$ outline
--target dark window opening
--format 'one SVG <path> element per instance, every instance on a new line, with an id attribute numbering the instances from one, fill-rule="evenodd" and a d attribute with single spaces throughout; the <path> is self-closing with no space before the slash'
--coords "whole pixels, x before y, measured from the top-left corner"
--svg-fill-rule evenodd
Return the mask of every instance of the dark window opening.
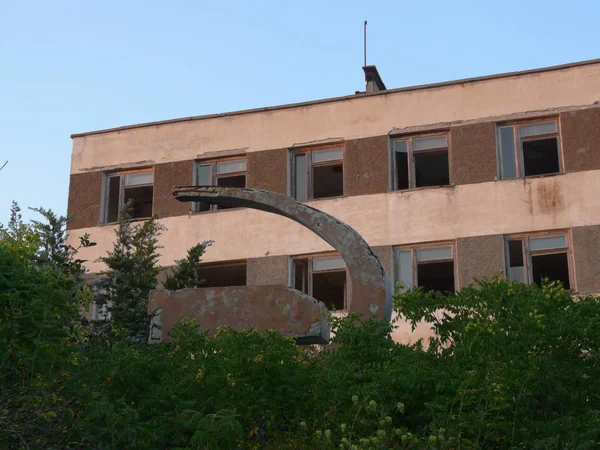
<path id="1" fill-rule="evenodd" d="M 409 169 L 408 152 L 395 152 L 396 161 L 397 181 L 397 189 L 400 190 L 409 188 Z"/>
<path id="2" fill-rule="evenodd" d="M 533 255 L 532 260 L 533 282 L 540 284 L 545 277 L 552 281 L 560 281 L 566 289 L 570 289 L 570 281 L 568 263 L 568 253 L 557 253 L 559 254 L 537 255 Z"/>
<path id="3" fill-rule="evenodd" d="M 140 218 L 147 218 L 152 216 L 153 190 L 153 186 L 142 186 L 138 187 L 129 187 L 124 190 L 124 202 L 127 203 L 131 201 L 132 205 L 131 215 L 133 219 Z"/>
<path id="4" fill-rule="evenodd" d="M 313 273 L 312 278 L 313 287 L 312 288 L 314 298 L 324 303 L 328 309 L 343 310 L 345 306 L 346 276 L 346 271 L 334 271 L 332 272 L 325 272 Z"/>
<path id="5" fill-rule="evenodd" d="M 246 263 L 238 263 L 240 264 L 204 265 L 200 265 L 198 268 L 198 274 L 204 281 L 201 287 L 215 287 L 238 286 L 246 286 Z"/>
<path id="6" fill-rule="evenodd" d="M 415 187 L 436 186 L 450 185 L 449 176 L 449 170 L 448 153 L 446 149 L 442 151 L 428 152 L 414 152 L 415 168 Z"/>
<path id="7" fill-rule="evenodd" d="M 525 176 L 530 176 L 556 173 L 560 171 L 559 165 L 558 144 L 557 138 L 550 138 L 546 139 L 525 141 L 522 142 L 523 150 L 523 160 Z"/>
<path id="8" fill-rule="evenodd" d="M 418 280 L 418 286 L 423 287 L 426 291 L 433 290 L 443 292 L 454 292 L 455 288 L 454 281 L 454 265 L 452 261 L 448 261 L 444 262 L 435 262 L 423 264 L 418 264 L 417 270 Z"/>
<path id="9" fill-rule="evenodd" d="M 109 178 L 109 188 L 107 210 L 106 218 L 106 222 L 110 223 L 118 221 L 119 208 L 120 186 L 120 176 L 114 176 Z"/>
<path id="10" fill-rule="evenodd" d="M 313 197 L 314 199 L 339 196 L 343 196 L 343 164 L 336 165 L 330 165 L 313 167 Z"/>
<path id="11" fill-rule="evenodd" d="M 235 175 L 237 176 L 225 177 L 221 177 L 217 178 L 217 186 L 221 187 L 242 188 L 246 187 L 246 175 Z M 220 204 L 216 205 L 216 209 L 220 210 L 225 209 L 234 208 L 237 206 Z"/>

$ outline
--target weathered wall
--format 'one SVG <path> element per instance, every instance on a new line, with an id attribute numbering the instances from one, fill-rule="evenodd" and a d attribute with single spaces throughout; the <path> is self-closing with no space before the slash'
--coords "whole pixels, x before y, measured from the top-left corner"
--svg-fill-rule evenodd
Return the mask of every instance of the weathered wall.
<path id="1" fill-rule="evenodd" d="M 503 239 L 502 235 L 494 235 L 490 236 L 482 236 L 467 238 L 462 238 L 457 240 L 457 256 L 456 260 L 458 268 L 457 272 L 458 276 L 458 288 L 461 289 L 474 282 L 475 279 L 488 278 L 497 273 L 504 270 L 504 260 Z"/>
<path id="2" fill-rule="evenodd" d="M 289 256 L 267 256 L 260 258 L 251 258 L 247 260 L 247 285 L 269 285 L 282 284 L 287 286 L 289 279 L 288 275 L 289 267 Z"/>
<path id="3" fill-rule="evenodd" d="M 174 199 L 172 193 L 174 186 L 193 185 L 193 160 L 162 164 L 157 164 L 154 168 L 154 195 L 153 212 L 161 217 L 166 217 L 187 214 L 191 205 L 179 202 Z"/>
<path id="4" fill-rule="evenodd" d="M 385 92 L 366 96 L 351 96 L 340 100 L 244 114 L 232 114 L 201 119 L 174 122 L 75 137 L 73 141 L 71 173 L 100 170 L 116 165 L 155 164 L 194 159 L 198 154 L 244 148 L 249 153 L 270 149 L 288 148 L 296 144 L 333 138 L 346 140 L 385 135 L 393 129 L 446 122 L 465 121 L 498 117 L 528 111 L 538 111 L 576 105 L 590 105 L 600 99 L 600 62 L 553 70 L 451 84 L 420 89 Z"/>
<path id="5" fill-rule="evenodd" d="M 71 219 L 67 225 L 67 229 L 76 229 L 81 228 L 94 227 L 99 224 L 101 207 L 101 195 L 103 179 L 103 172 L 91 172 L 71 175 L 70 180 L 68 202 L 68 215 Z"/>
<path id="6" fill-rule="evenodd" d="M 575 227 L 600 224 L 600 197 L 589 192 L 600 192 L 600 171 L 595 170 L 528 179 L 508 180 L 440 188 L 313 201 L 307 203 L 332 215 L 356 229 L 371 246 L 396 245 L 471 237 Z M 206 253 L 204 261 L 222 261 L 262 257 L 267 253 L 272 256 L 321 252 L 332 250 L 327 244 L 309 231 L 285 218 L 247 209 L 237 209 L 209 214 L 198 214 L 190 216 L 170 217 L 163 220 L 169 231 L 161 236 L 161 265 L 171 265 L 174 260 L 182 258 L 190 244 L 211 238 L 215 243 Z M 106 252 L 114 237 L 112 226 L 71 230 L 71 240 L 88 231 L 99 245 L 81 251 L 80 257 L 89 261 L 88 266 L 93 273 L 102 268 L 95 260 Z"/>
<path id="7" fill-rule="evenodd" d="M 482 123 L 455 127 L 450 128 L 451 182 L 455 184 L 463 184 L 476 183 L 494 180 L 497 174 L 495 122 Z"/>
<path id="8" fill-rule="evenodd" d="M 560 122 L 562 137 L 562 145 L 564 157 L 564 168 L 566 172 L 596 169 L 600 169 L 600 108 L 594 108 L 583 110 L 566 112 L 560 114 Z"/>
<path id="9" fill-rule="evenodd" d="M 594 225 L 596 226 L 576 227 L 572 229 L 575 265 L 577 288 L 579 292 L 586 293 L 600 293 L 600 225 Z"/>
<path id="10" fill-rule="evenodd" d="M 372 249 L 375 254 L 380 260 L 382 264 L 386 270 L 390 279 L 393 283 L 392 258 L 392 248 L 389 244 L 388 246 L 380 246 L 372 247 Z"/>
<path id="11" fill-rule="evenodd" d="M 389 180 L 388 145 L 388 136 L 384 135 L 362 139 L 357 139 L 347 142 L 345 147 L 344 162 L 345 188 L 345 195 L 366 195 L 384 193 L 388 191 Z"/>
<path id="12" fill-rule="evenodd" d="M 264 189 L 284 194 L 287 194 L 287 168 L 288 164 L 287 155 L 287 149 L 278 149 L 249 153 L 247 156 L 247 187 L 252 188 Z"/>

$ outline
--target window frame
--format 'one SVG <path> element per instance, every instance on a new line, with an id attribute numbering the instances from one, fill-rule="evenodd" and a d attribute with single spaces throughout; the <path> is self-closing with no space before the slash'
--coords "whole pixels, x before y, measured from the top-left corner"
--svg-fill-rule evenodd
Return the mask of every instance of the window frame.
<path id="1" fill-rule="evenodd" d="M 246 155 L 237 155 L 218 158 L 204 159 L 197 159 L 194 161 L 192 178 L 194 186 L 200 186 L 198 183 L 198 168 L 201 166 L 210 166 L 211 170 L 211 185 L 201 185 L 206 186 L 218 187 L 218 178 L 227 178 L 244 175 L 245 179 L 245 187 L 247 187 L 247 176 L 248 172 Z M 217 174 L 217 164 L 224 162 L 241 161 L 242 159 L 245 163 L 245 171 L 229 172 L 225 174 Z M 217 204 L 211 204 L 208 211 L 201 211 L 199 210 L 201 202 L 193 202 L 191 208 L 193 213 L 201 214 L 234 209 L 243 209 L 240 207 L 235 207 L 224 209 L 219 209 Z"/>
<path id="2" fill-rule="evenodd" d="M 108 222 L 107 217 L 109 208 L 110 192 L 110 179 L 118 176 L 120 180 L 119 192 L 118 209 L 120 210 L 124 204 L 125 192 L 126 189 L 124 181 L 124 177 L 128 175 L 143 173 L 151 173 L 153 178 L 152 183 L 147 183 L 130 186 L 135 188 L 152 186 L 153 190 L 152 195 L 152 214 L 146 217 L 133 218 L 132 221 L 139 220 L 146 220 L 154 214 L 155 206 L 154 208 L 155 194 L 154 190 L 155 180 L 155 174 L 154 167 L 142 168 L 118 171 L 104 172 L 101 200 L 101 210 L 100 225 L 109 225 L 118 223 L 118 214 L 116 221 Z"/>
<path id="3" fill-rule="evenodd" d="M 542 117 L 520 120 L 514 120 L 496 123 L 496 145 L 497 167 L 497 180 L 512 180 L 522 178 L 529 178 L 551 176 L 564 173 L 564 167 L 562 145 L 560 121 L 558 116 L 551 116 L 547 117 Z M 525 175 L 524 159 L 523 154 L 523 142 L 543 140 L 543 139 L 556 138 L 557 142 L 558 162 L 559 170 L 556 172 L 534 175 Z M 515 163 L 515 172 L 516 174 L 514 178 L 504 178 L 503 176 L 500 131 L 504 127 L 513 127 L 513 143 Z M 556 132 L 522 137 L 521 134 L 521 126 L 555 121 L 556 127 Z"/>
<path id="4" fill-rule="evenodd" d="M 297 155 L 304 154 L 306 158 L 306 199 L 300 202 L 305 202 L 323 200 L 346 197 L 346 176 L 345 163 L 346 153 L 345 142 L 331 144 L 315 147 L 289 148 L 289 162 L 290 174 L 289 178 L 290 182 L 288 192 L 290 197 L 296 200 L 296 165 L 295 158 Z M 339 165 L 341 163 L 343 172 L 342 175 L 342 188 L 343 194 L 340 196 L 314 198 L 313 173 L 313 167 L 322 167 Z M 342 159 L 325 161 L 314 163 L 312 161 L 312 153 L 327 150 L 333 150 L 339 148 L 342 152 Z"/>
<path id="5" fill-rule="evenodd" d="M 532 232 L 509 234 L 503 236 L 504 252 L 504 268 L 505 276 L 510 282 L 510 258 L 508 241 L 521 240 L 525 273 L 524 275 L 525 283 L 529 285 L 534 284 L 533 275 L 532 256 L 559 254 L 567 253 L 567 257 L 570 289 L 572 291 L 576 291 L 576 281 L 574 265 L 573 242 L 571 229 L 564 230 L 560 229 L 540 232 Z M 566 240 L 566 247 L 540 250 L 530 250 L 530 239 L 549 237 L 558 237 L 563 235 Z"/>
<path id="6" fill-rule="evenodd" d="M 412 263 L 411 267 L 412 275 L 412 285 L 407 288 L 418 287 L 418 266 L 434 263 L 447 262 L 453 262 L 454 288 L 454 293 L 458 292 L 458 270 L 457 245 L 456 241 L 438 241 L 419 244 L 409 244 L 392 246 L 392 268 L 393 286 L 395 291 L 397 284 L 402 281 L 395 279 L 398 272 L 397 263 L 396 252 L 405 251 L 410 251 Z M 418 259 L 418 251 L 424 249 L 431 249 L 434 248 L 451 248 L 452 257 L 419 262 Z"/>
<path id="7" fill-rule="evenodd" d="M 289 257 L 289 271 L 288 284 L 290 288 L 295 289 L 296 261 L 307 261 L 306 282 L 307 290 L 306 295 L 313 296 L 313 282 L 312 278 L 314 273 L 324 273 L 345 272 L 344 307 L 345 308 L 335 311 L 338 312 L 346 312 L 348 309 L 348 304 L 350 284 L 349 281 L 350 280 L 347 265 L 339 253 L 333 252 L 325 252 L 327 253 L 322 253 L 303 255 L 295 255 Z M 313 259 L 329 258 L 333 258 L 331 257 L 340 258 L 344 264 L 344 268 L 327 269 L 314 271 L 313 266 Z"/>
<path id="8" fill-rule="evenodd" d="M 390 136 L 391 166 L 391 177 L 392 191 L 407 191 L 411 190 L 436 188 L 453 186 L 452 173 L 451 144 L 451 134 L 449 130 L 437 130 L 424 133 Z M 431 186 L 416 186 L 416 168 L 414 156 L 414 140 L 424 138 L 434 138 L 437 137 L 446 137 L 446 147 L 441 147 L 422 150 L 418 150 L 415 152 L 422 154 L 438 152 L 445 149 L 448 155 L 448 178 L 449 182 L 447 185 Z M 397 161 L 396 157 L 398 152 L 396 152 L 394 144 L 399 141 L 407 141 L 408 175 L 408 188 L 400 189 L 398 187 Z"/>

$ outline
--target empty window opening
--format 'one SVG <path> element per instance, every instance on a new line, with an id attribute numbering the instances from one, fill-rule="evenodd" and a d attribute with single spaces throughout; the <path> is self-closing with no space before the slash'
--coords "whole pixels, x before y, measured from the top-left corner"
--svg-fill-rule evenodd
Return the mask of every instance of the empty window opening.
<path id="1" fill-rule="evenodd" d="M 396 139 L 393 142 L 393 183 L 396 190 L 433 186 L 442 186 L 450 184 L 449 165 L 448 142 L 446 135 Z"/>
<path id="2" fill-rule="evenodd" d="M 547 279 L 561 282 L 566 289 L 570 289 L 572 285 L 569 264 L 569 247 L 566 235 L 556 235 L 554 236 L 532 237 L 512 237 L 506 239 L 507 257 L 507 272 L 510 281 L 541 284 L 542 280 Z"/>
<path id="3" fill-rule="evenodd" d="M 398 248 L 394 248 L 394 278 L 396 283 L 401 283 L 401 290 L 407 290 L 415 286 L 423 287 L 426 291 L 455 292 L 455 283 L 453 247 L 449 245 L 438 247 L 425 247 L 412 249 Z"/>
<path id="4" fill-rule="evenodd" d="M 346 284 L 347 276 L 344 260 L 340 257 L 336 256 L 329 256 L 325 257 L 318 257 L 296 258 L 293 261 L 293 285 L 295 289 L 307 294 L 324 303 L 329 310 L 342 310 L 346 309 L 347 283 Z"/>
<path id="5" fill-rule="evenodd" d="M 152 216 L 153 208 L 153 172 L 129 172 L 123 173 L 111 174 L 107 176 L 106 187 L 103 223 L 113 223 L 118 221 L 119 212 L 121 207 L 127 203 L 131 204 L 130 214 L 133 219 L 137 219 L 148 218 Z"/>
<path id="6" fill-rule="evenodd" d="M 560 172 L 559 140 L 557 122 L 554 120 L 550 121 L 498 126 L 498 146 L 499 174 L 501 179 L 509 179 L 524 176 L 531 176 L 556 173 Z"/>
<path id="7" fill-rule="evenodd" d="M 293 166 L 292 171 L 292 196 L 298 201 L 343 196 L 344 190 L 343 148 L 331 148 L 333 149 L 315 150 L 310 150 L 300 153 L 293 154 L 292 162 Z"/>
<path id="8" fill-rule="evenodd" d="M 203 161 L 197 161 L 195 171 L 195 185 L 200 186 L 213 186 L 239 188 L 246 188 L 246 159 L 233 159 L 231 160 Z M 212 205 L 200 202 L 195 202 L 193 208 L 195 212 L 200 212 L 213 211 L 232 208 L 237 206 L 222 204 L 216 205 Z"/>
<path id="9" fill-rule="evenodd" d="M 199 277 L 204 280 L 204 282 L 201 287 L 216 287 L 239 286 L 245 286 L 247 281 L 246 277 L 247 271 L 247 266 L 246 262 L 236 262 L 232 263 L 208 264 L 200 264 L 197 269 Z"/>

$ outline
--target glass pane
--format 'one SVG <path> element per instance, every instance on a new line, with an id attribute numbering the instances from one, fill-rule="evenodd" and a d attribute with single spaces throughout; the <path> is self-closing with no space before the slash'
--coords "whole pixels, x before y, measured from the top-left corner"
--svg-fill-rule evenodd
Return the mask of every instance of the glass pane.
<path id="1" fill-rule="evenodd" d="M 525 271 L 523 253 L 523 242 L 519 239 L 514 240 L 508 240 L 508 277 L 511 282 L 525 282 Z"/>
<path id="2" fill-rule="evenodd" d="M 402 283 L 403 287 L 400 291 L 404 291 L 413 287 L 413 281 L 412 250 L 394 250 L 394 265 L 395 270 L 394 279 L 395 283 Z"/>
<path id="3" fill-rule="evenodd" d="M 208 186 L 212 185 L 212 166 L 209 164 L 204 164 L 202 165 L 198 165 L 196 171 L 196 185 L 201 186 Z"/>
<path id="4" fill-rule="evenodd" d="M 455 288 L 454 277 L 454 265 L 453 261 L 449 261 L 445 262 L 437 262 L 425 264 L 419 264 L 417 270 L 417 280 L 418 286 L 423 288 L 426 291 L 454 292 Z"/>
<path id="5" fill-rule="evenodd" d="M 343 157 L 343 151 L 340 147 L 336 149 L 331 149 L 318 151 L 314 151 L 310 154 L 312 154 L 311 159 L 313 163 L 341 160 Z"/>
<path id="6" fill-rule="evenodd" d="M 425 150 L 429 149 L 446 148 L 447 146 L 447 136 L 437 136 L 435 137 L 417 138 L 413 140 L 413 151 Z"/>
<path id="7" fill-rule="evenodd" d="M 520 133 L 521 137 L 525 137 L 539 135 L 555 133 L 557 132 L 557 128 L 555 120 L 550 122 L 545 122 L 537 123 L 522 125 L 520 127 Z"/>
<path id="8" fill-rule="evenodd" d="M 301 260 L 294 260 L 294 289 L 302 292 L 308 295 L 308 261 L 303 259 Z"/>
<path id="9" fill-rule="evenodd" d="M 146 184 L 153 184 L 153 172 L 146 172 L 144 173 L 139 173 L 129 174 L 124 176 L 124 186 L 132 186 Z"/>
<path id="10" fill-rule="evenodd" d="M 502 179 L 507 179 L 516 178 L 516 167 L 514 143 L 514 127 L 510 126 L 499 128 L 499 142 L 501 171 L 500 175 Z"/>
<path id="11" fill-rule="evenodd" d="M 109 178 L 108 183 L 108 191 L 106 209 L 106 218 L 105 222 L 110 223 L 117 222 L 118 218 L 119 209 L 120 187 L 120 176 L 114 176 Z"/>
<path id="12" fill-rule="evenodd" d="M 294 156 L 294 176 L 295 174 L 294 196 L 297 201 L 305 201 L 307 198 L 307 179 L 306 158 L 306 154 L 299 154 Z"/>
<path id="13" fill-rule="evenodd" d="M 452 259 L 452 247 L 441 247 L 439 248 L 429 248 L 419 249 L 417 257 L 419 262 L 447 259 Z"/>
<path id="14" fill-rule="evenodd" d="M 230 161 L 218 162 L 216 166 L 216 170 L 217 174 L 221 174 L 237 172 L 241 172 L 246 170 L 246 160 L 237 160 L 235 161 Z"/>
<path id="15" fill-rule="evenodd" d="M 537 238 L 529 238 L 530 248 L 531 251 L 544 250 L 562 248 L 567 248 L 566 236 L 556 236 Z"/>
<path id="16" fill-rule="evenodd" d="M 312 263 L 312 267 L 313 271 L 318 271 L 340 269 L 345 269 L 345 263 L 341 257 L 324 257 L 320 258 L 313 258 Z"/>
<path id="17" fill-rule="evenodd" d="M 551 281 L 560 281 L 565 289 L 570 289 L 570 282 L 568 256 L 568 253 L 557 253 L 559 254 L 536 255 L 532 255 L 532 263 L 533 281 L 536 283 L 541 284 L 543 280 L 547 278 Z"/>

